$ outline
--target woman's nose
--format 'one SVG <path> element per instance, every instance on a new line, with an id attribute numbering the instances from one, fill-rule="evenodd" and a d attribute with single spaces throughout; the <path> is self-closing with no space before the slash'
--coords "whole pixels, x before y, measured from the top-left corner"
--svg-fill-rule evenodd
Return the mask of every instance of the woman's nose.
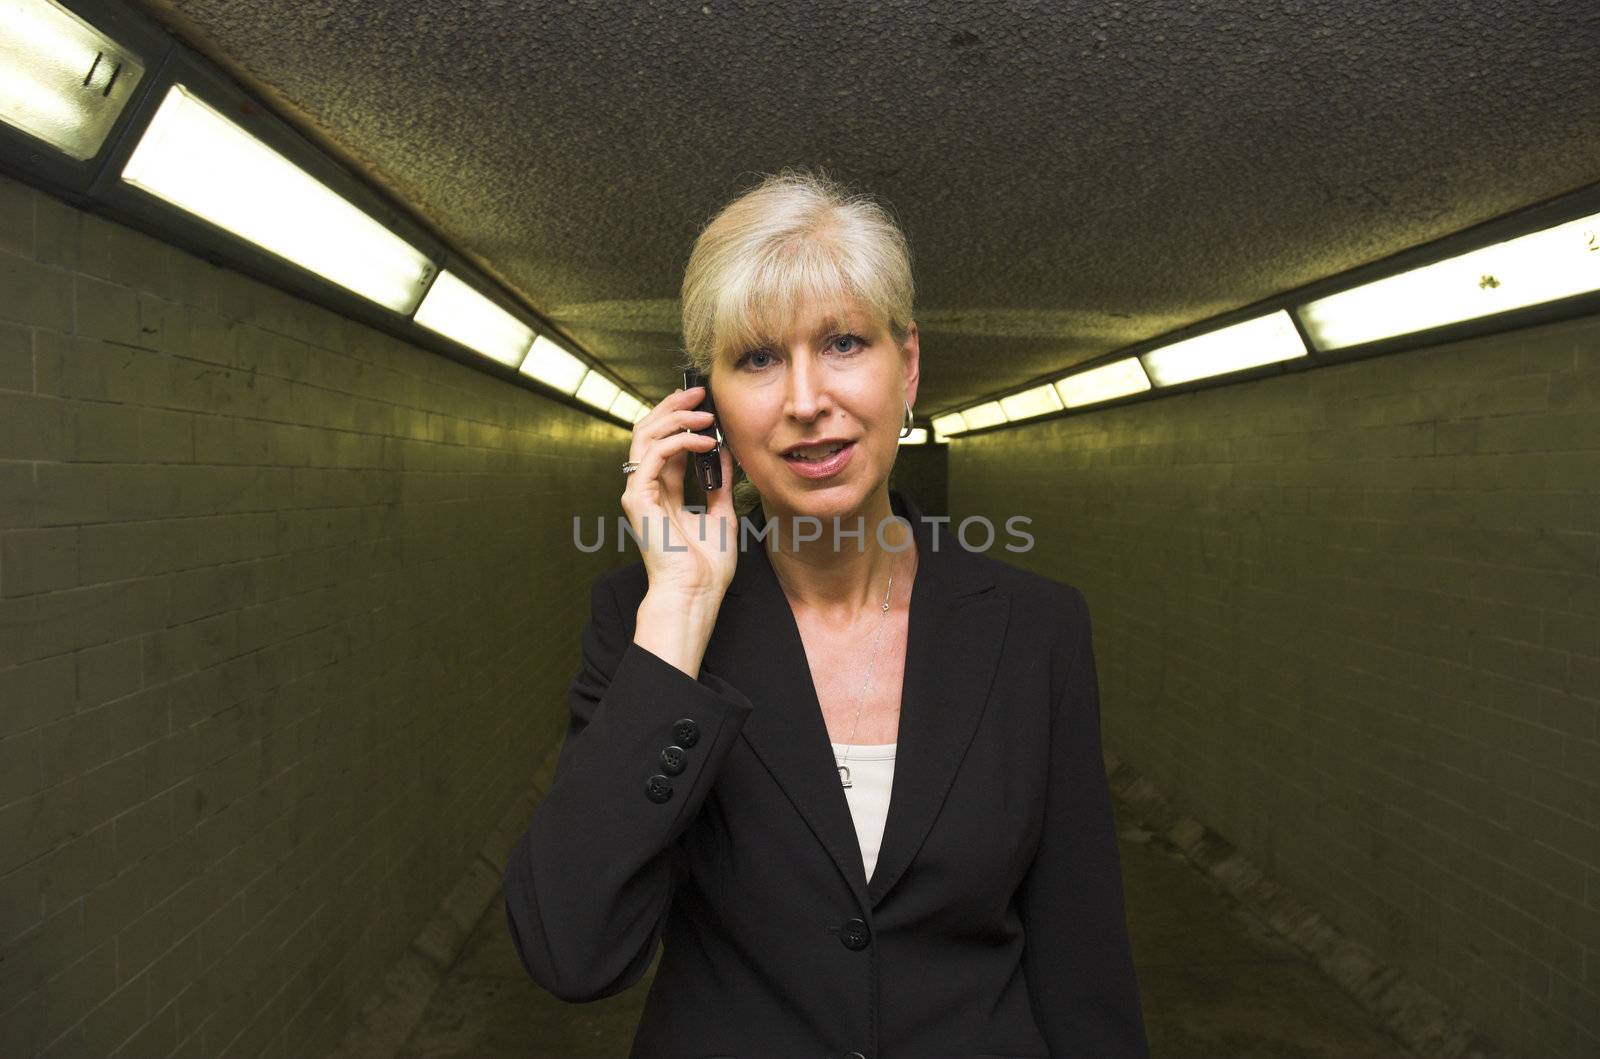
<path id="1" fill-rule="evenodd" d="M 827 393 L 825 377 L 810 357 L 798 357 L 793 360 L 793 367 L 787 378 L 786 413 L 792 417 L 807 420 L 814 418 L 826 408 L 830 399 Z"/>

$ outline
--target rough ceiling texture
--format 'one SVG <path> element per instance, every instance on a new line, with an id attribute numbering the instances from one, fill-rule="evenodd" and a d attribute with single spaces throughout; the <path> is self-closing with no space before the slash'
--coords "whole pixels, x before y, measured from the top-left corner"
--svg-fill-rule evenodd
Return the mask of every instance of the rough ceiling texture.
<path id="1" fill-rule="evenodd" d="M 681 272 L 699 225 L 762 172 L 809 163 L 879 195 L 901 216 L 914 250 L 924 365 L 919 418 L 1600 180 L 1600 7 L 1591 0 L 1262 2 L 1010 3 L 939 0 L 867 3 L 400 0 L 140 0 L 149 12 L 274 101 L 309 133 L 336 149 L 648 398 L 671 389 Z"/>

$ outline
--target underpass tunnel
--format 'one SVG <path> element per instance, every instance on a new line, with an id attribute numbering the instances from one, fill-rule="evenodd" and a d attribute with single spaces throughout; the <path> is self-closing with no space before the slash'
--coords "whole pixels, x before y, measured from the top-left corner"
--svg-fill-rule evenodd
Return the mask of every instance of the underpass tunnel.
<path id="1" fill-rule="evenodd" d="M 1145 1033 L 1151 1056 L 1600 1056 L 1600 89 L 1591 70 L 1600 24 L 1590 5 L 1556 0 L 1508 12 L 1440 4 L 1260 10 L 1250 5 L 443 4 L 14 0 L 0 29 L 0 1053 L 9 1056 L 627 1056 L 661 957 L 615 995 L 571 1003 L 530 981 L 508 925 L 503 872 L 557 772 L 597 579 L 639 560 L 619 503 L 635 423 L 682 382 L 682 270 L 701 226 L 763 173 L 814 165 L 889 205 L 913 249 L 923 382 L 888 485 L 935 522 L 940 542 L 1079 589 L 1091 620 L 1102 747 Z M 828 1055 L 920 1059 L 844 1011 Z M 787 1056 L 780 1042 L 745 1040 L 741 1056 Z M 618 779 L 644 803 L 648 770 Z M 860 957 L 828 936 L 826 960 Z"/>

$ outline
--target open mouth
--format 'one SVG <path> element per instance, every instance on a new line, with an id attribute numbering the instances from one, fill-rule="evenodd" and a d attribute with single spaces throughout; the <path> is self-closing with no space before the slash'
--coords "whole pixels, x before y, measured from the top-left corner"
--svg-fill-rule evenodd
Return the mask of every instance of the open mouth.
<path id="1" fill-rule="evenodd" d="M 829 445 L 801 448 L 789 453 L 784 454 L 784 458 L 795 462 L 812 463 L 823 462 L 835 454 L 853 444 L 852 442 L 840 442 Z"/>

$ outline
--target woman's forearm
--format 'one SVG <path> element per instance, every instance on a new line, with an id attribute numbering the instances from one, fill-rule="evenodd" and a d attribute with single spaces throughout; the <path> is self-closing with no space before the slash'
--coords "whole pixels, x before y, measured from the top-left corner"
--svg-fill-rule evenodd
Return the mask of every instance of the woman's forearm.
<path id="1" fill-rule="evenodd" d="M 722 599 L 668 597 L 648 590 L 637 611 L 634 642 L 692 677 L 698 678 L 701 664 Z"/>

